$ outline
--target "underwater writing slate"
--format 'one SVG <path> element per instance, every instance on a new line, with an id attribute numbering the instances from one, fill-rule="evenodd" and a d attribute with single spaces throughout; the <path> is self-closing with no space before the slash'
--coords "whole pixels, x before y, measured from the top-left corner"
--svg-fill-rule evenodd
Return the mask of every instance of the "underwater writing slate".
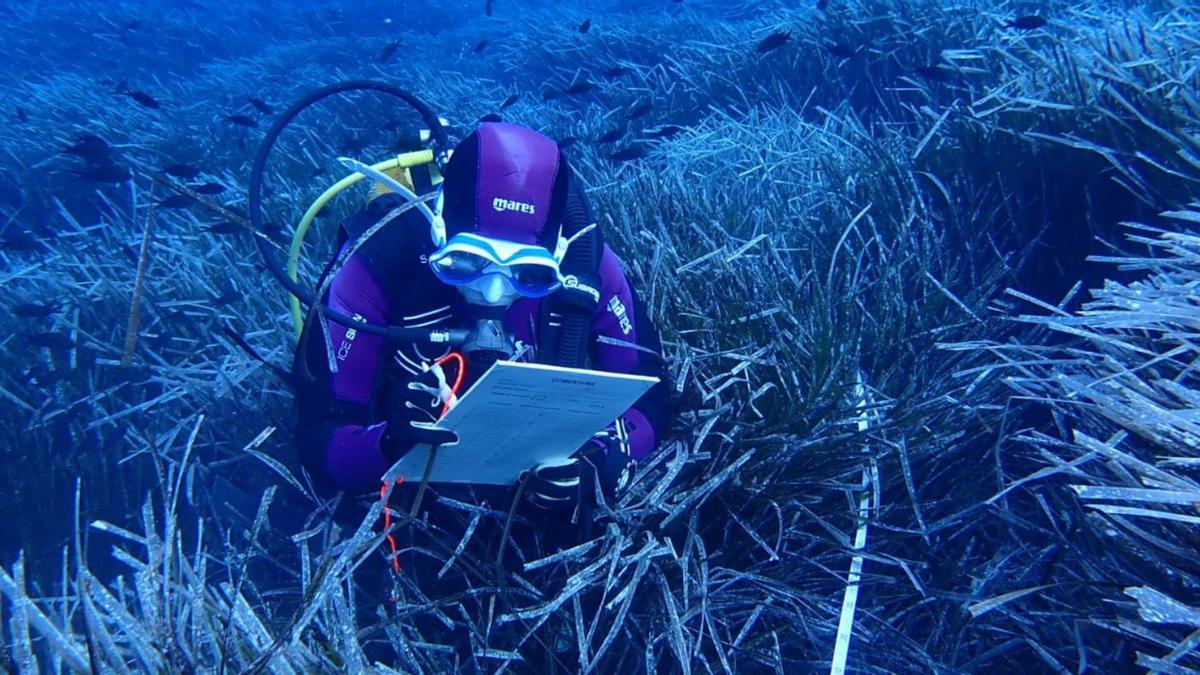
<path id="1" fill-rule="evenodd" d="M 513 484 L 522 472 L 541 464 L 562 463 L 591 437 L 622 414 L 659 380 L 655 377 L 503 361 L 498 361 L 435 426 L 458 434 L 458 444 L 439 446 L 429 482 L 492 484 Z M 417 446 L 394 465 L 389 475 L 403 475 L 410 483 L 421 479 L 429 456 L 430 446 Z"/>

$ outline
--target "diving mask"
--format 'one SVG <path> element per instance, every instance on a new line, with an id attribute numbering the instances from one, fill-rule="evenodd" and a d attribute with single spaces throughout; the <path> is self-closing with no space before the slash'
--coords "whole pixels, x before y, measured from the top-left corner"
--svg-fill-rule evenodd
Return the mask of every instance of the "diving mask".
<path id="1" fill-rule="evenodd" d="M 483 237 L 469 233 L 459 233 L 430 256 L 429 263 L 436 276 L 444 283 L 455 286 L 471 285 L 486 276 L 501 275 L 519 295 L 529 298 L 540 298 L 549 295 L 561 286 L 558 260 L 548 251 L 542 247 Z"/>

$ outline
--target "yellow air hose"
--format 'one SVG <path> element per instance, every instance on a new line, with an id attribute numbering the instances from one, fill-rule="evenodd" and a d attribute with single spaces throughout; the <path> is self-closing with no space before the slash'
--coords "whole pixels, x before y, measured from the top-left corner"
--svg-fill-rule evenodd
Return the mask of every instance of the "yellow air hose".
<path id="1" fill-rule="evenodd" d="M 288 257 L 287 272 L 293 282 L 298 281 L 298 268 L 303 242 L 315 218 L 332 199 L 349 187 L 364 179 L 364 175 L 360 173 L 353 173 L 341 179 L 322 193 L 310 206 L 297 225 L 292 239 Z M 397 168 L 409 169 L 434 162 L 433 150 L 421 150 L 402 154 L 371 166 L 374 169 L 383 172 Z M 302 307 L 298 298 L 293 295 L 289 297 L 290 310 L 297 338 L 302 332 L 304 320 Z"/>

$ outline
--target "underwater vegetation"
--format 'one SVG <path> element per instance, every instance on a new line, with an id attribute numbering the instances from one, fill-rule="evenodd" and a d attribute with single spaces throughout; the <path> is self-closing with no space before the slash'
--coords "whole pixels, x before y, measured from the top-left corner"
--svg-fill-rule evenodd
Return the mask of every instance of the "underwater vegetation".
<path id="1" fill-rule="evenodd" d="M 455 672 L 807 672 L 1174 671 L 1200 670 L 1198 318 L 1200 274 L 1200 13 L 1186 2 L 957 3 L 891 0 L 433 3 L 407 15 L 392 5 L 264 3 L 74 1 L 4 9 L 6 63 L 0 75 L 0 307 L 9 328 L 0 334 L 0 667 L 19 672 Z M 487 116 L 528 125 L 568 145 L 602 226 L 663 332 L 678 418 L 672 435 L 608 512 L 598 538 L 558 552 L 545 546 L 527 518 L 514 519 L 531 537 L 508 537 L 508 504 L 454 503 L 460 520 L 444 528 L 402 518 L 389 494 L 321 500 L 298 467 L 292 444 L 291 391 L 279 376 L 294 348 L 286 300 L 255 255 L 254 237 L 285 257 L 292 227 L 317 195 L 345 173 L 335 157 L 386 158 L 419 134 L 418 120 L 379 96 L 348 94 L 304 113 L 282 139 L 266 183 L 267 229 L 249 227 L 245 183 L 258 141 L 277 114 L 308 90 L 347 78 L 387 81 L 408 88 L 443 114 L 459 136 Z M 381 601 L 360 583 L 363 570 L 386 571 L 385 509 L 394 528 L 429 528 L 442 544 L 428 553 L 469 583 L 465 592 Z M 299 277 L 314 284 L 334 248 L 333 222 L 360 205 L 354 196 L 335 202 L 305 243 Z M 441 640 L 439 625 L 466 637 L 468 655 Z M 358 507 L 357 528 L 333 516 Z"/>

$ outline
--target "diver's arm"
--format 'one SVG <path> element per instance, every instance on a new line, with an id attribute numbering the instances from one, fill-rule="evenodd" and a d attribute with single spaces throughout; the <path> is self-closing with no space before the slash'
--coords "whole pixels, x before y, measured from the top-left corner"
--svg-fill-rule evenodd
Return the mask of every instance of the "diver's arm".
<path id="1" fill-rule="evenodd" d="M 600 267 L 602 283 L 601 301 L 593 320 L 593 366 L 600 370 L 655 376 L 660 380 L 617 420 L 612 429 L 635 461 L 642 460 L 653 451 L 657 442 L 665 436 L 669 419 L 669 387 L 658 330 L 646 314 L 643 304 L 629 283 L 619 260 L 609 247 L 605 246 Z M 638 346 L 624 346 L 614 341 Z"/>
<path id="2" fill-rule="evenodd" d="M 354 330 L 327 320 L 321 328 L 314 319 L 306 328 L 298 354 L 295 370 L 299 382 L 297 440 L 302 461 L 309 470 L 337 489 L 364 489 L 374 487 L 388 466 L 380 447 L 387 424 L 376 419 L 375 402 L 386 358 L 386 342 L 384 338 Z M 356 255 L 350 258 L 332 282 L 329 297 L 331 307 L 355 318 L 373 324 L 388 324 L 390 311 L 388 298 L 365 262 Z M 336 365 L 331 373 L 330 360 Z"/>

